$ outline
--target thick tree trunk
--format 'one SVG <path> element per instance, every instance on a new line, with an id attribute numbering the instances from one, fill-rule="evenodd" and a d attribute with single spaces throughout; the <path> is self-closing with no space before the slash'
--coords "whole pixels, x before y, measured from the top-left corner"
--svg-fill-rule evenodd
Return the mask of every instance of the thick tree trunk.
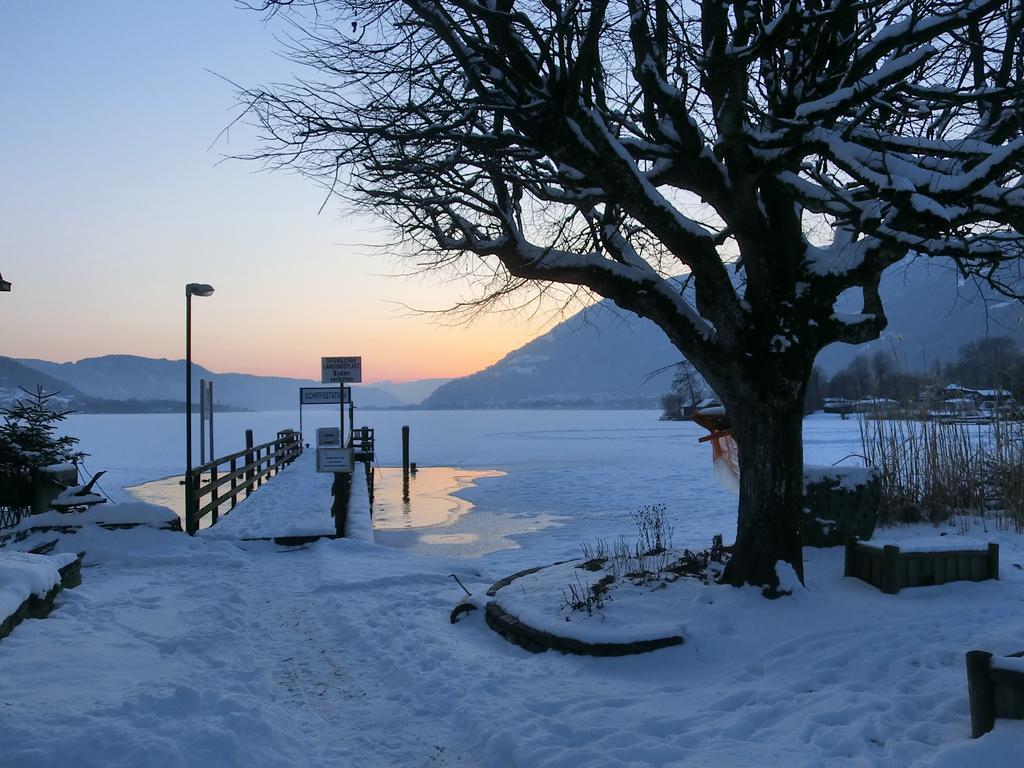
<path id="1" fill-rule="evenodd" d="M 740 492 L 736 542 L 732 558 L 727 565 L 721 581 L 734 585 L 750 584 L 766 587 L 766 595 L 776 595 L 779 582 L 775 565 L 780 561 L 789 562 L 802 583 L 803 569 L 800 514 L 803 502 L 802 387 L 790 383 L 769 394 L 762 393 L 755 401 L 733 399 L 726 404 L 738 450 L 740 469 Z"/>

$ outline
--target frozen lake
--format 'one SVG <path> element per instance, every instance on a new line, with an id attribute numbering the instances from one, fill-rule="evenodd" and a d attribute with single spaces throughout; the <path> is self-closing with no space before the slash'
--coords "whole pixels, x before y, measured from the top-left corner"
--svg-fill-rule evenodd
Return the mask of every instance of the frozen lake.
<path id="1" fill-rule="evenodd" d="M 87 552 L 87 578 L 46 621 L 26 621 L 1 646 L 0 700 L 16 702 L 0 721 L 6 764 L 43 768 L 74 756 L 82 765 L 127 768 L 139 765 L 364 766 L 544 766 L 835 766 L 839 768 L 1018 766 L 1024 723 L 1000 722 L 993 733 L 972 742 L 962 654 L 973 648 L 1015 652 L 1024 633 L 1024 551 L 1020 536 L 1004 531 L 971 531 L 1000 544 L 1001 580 L 953 583 L 887 595 L 859 580 L 843 578 L 843 549 L 804 550 L 808 587 L 783 600 L 765 601 L 759 592 L 696 584 L 652 605 L 685 637 L 685 645 L 635 657 L 597 658 L 525 653 L 490 631 L 479 612 L 452 626 L 448 612 L 464 596 L 452 573 L 476 596 L 507 574 L 579 556 L 582 541 L 637 539 L 631 515 L 641 505 L 665 503 L 677 546 L 704 548 L 715 532 L 733 537 L 736 499 L 713 481 L 709 449 L 693 424 L 659 422 L 657 412 L 364 412 L 356 420 L 378 430 L 381 466 L 399 462 L 401 425 L 412 427 L 412 456 L 423 469 L 415 493 L 454 494 L 473 508 L 439 506 L 435 525 L 374 532 L 379 546 L 354 538 L 294 548 L 239 540 L 231 525 L 245 526 L 246 501 L 210 533 L 194 537 L 145 529 L 107 531 L 97 528 L 62 537 L 59 552 Z M 112 470 L 108 489 L 182 471 L 182 418 L 163 416 L 75 416 L 69 426 L 91 453 L 90 468 Z M 250 509 L 282 515 L 326 501 L 326 477 L 313 475 L 309 454 L 252 497 Z M 804 422 L 808 463 L 830 464 L 858 451 L 858 422 L 817 414 Z M 295 413 L 218 415 L 219 452 L 239 447 L 246 426 L 262 441 L 298 421 Z M 958 536 L 957 526 L 888 529 L 885 537 Z M 593 619 L 629 626 L 630 603 L 610 601 Z M 544 615 L 562 616 L 555 587 Z M 461 472 L 429 472 L 431 466 L 463 467 Z"/>
<path id="2" fill-rule="evenodd" d="M 375 428 L 378 467 L 393 467 L 401 464 L 401 426 L 411 428 L 411 458 L 421 467 L 453 467 L 478 470 L 498 470 L 506 474 L 478 479 L 475 484 L 456 493 L 474 506 L 469 514 L 453 516 L 454 522 L 439 527 L 377 532 L 380 543 L 466 557 L 522 546 L 540 546 L 559 555 L 578 550 L 580 530 L 567 521 L 586 517 L 590 537 L 614 537 L 630 529 L 629 513 L 644 504 L 666 503 L 675 522 L 678 540 L 703 545 L 714 532 L 730 534 L 735 523 L 735 497 L 717 485 L 712 476 L 709 446 L 696 442 L 705 431 L 691 422 L 659 422 L 657 411 L 386 411 L 358 410 L 355 424 Z M 101 485 L 116 500 L 129 498 L 123 487 L 182 473 L 184 464 L 184 420 L 179 414 L 105 415 L 82 414 L 69 417 L 66 431 L 79 437 L 89 471 L 108 470 Z M 858 463 L 859 433 L 856 421 L 818 413 L 805 420 L 806 461 L 813 464 Z M 252 429 L 257 443 L 272 439 L 279 429 L 298 427 L 298 411 L 216 413 L 216 451 L 221 455 L 244 448 L 244 430 Z M 316 427 L 336 425 L 337 411 L 331 408 L 306 408 L 303 422 L 307 436 L 314 436 Z M 192 459 L 198 464 L 198 437 Z"/>

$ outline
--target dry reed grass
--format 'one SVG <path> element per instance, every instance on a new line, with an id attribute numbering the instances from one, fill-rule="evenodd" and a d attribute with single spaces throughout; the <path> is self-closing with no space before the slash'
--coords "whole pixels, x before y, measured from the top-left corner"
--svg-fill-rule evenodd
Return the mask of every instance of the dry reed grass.
<path id="1" fill-rule="evenodd" d="M 972 424 L 949 420 L 901 418 L 893 419 L 863 419 L 859 422 L 864 460 L 879 472 L 882 494 L 878 522 L 883 525 L 929 521 L 935 524 L 958 521 L 965 529 L 976 516 L 984 521 L 993 520 L 998 527 L 1024 532 L 1024 420 L 1003 417 L 988 424 Z"/>

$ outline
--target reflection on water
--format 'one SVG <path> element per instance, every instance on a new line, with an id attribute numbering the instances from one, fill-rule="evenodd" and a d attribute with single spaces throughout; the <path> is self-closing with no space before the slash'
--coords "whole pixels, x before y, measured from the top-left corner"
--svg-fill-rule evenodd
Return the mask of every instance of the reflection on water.
<path id="1" fill-rule="evenodd" d="M 478 534 L 468 533 L 460 534 L 432 534 L 420 536 L 419 540 L 424 543 L 431 544 L 467 544 L 477 542 L 479 538 Z"/>
<path id="2" fill-rule="evenodd" d="M 504 472 L 492 470 L 469 470 L 451 467 L 423 467 L 408 477 L 408 485 L 404 484 L 402 468 L 388 468 L 374 469 L 374 484 L 373 523 L 375 530 L 396 531 L 450 525 L 458 521 L 474 507 L 473 503 L 452 494 L 475 485 L 478 479 L 505 476 Z M 137 500 L 166 507 L 174 511 L 184 523 L 184 488 L 182 476 L 172 476 L 126 488 Z M 472 533 L 425 534 L 419 537 L 420 542 L 437 545 L 475 543 L 479 537 Z M 212 516 L 206 514 L 199 524 L 202 529 L 210 526 Z"/>
<path id="3" fill-rule="evenodd" d="M 452 524 L 473 507 L 472 503 L 451 494 L 475 485 L 477 479 L 505 476 L 504 472 L 492 470 L 469 470 L 451 467 L 420 467 L 416 473 L 408 475 L 407 482 L 400 467 L 377 468 L 374 473 L 374 495 L 373 512 L 374 528 L 380 530 L 400 530 Z"/>
<path id="4" fill-rule="evenodd" d="M 184 511 L 184 477 L 179 475 L 168 477 L 138 485 L 124 487 L 127 491 L 140 501 L 166 507 L 175 512 L 181 521 L 183 530 L 185 526 Z M 206 515 L 200 522 L 200 528 L 210 527 L 212 515 Z M 207 482 L 209 478 L 204 476 L 203 482 Z"/>

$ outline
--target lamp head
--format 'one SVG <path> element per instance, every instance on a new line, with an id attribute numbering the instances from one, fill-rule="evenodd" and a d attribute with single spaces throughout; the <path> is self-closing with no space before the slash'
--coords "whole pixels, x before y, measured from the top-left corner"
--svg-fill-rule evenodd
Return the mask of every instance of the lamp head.
<path id="1" fill-rule="evenodd" d="M 12 284 L 8 281 L 5 281 L 0 274 L 0 291 L 6 292 L 10 292 Z"/>
<path id="2" fill-rule="evenodd" d="M 208 297 L 214 293 L 214 289 L 210 284 L 196 283 L 188 283 L 185 288 L 186 296 L 193 296 Z"/>

